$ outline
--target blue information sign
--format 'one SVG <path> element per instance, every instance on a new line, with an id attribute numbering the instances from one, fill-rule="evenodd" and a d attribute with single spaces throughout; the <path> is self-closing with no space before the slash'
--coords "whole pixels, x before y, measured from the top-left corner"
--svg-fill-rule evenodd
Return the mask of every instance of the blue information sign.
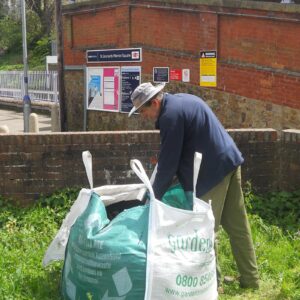
<path id="1" fill-rule="evenodd" d="M 142 60 L 142 49 L 140 48 L 128 48 L 126 49 L 116 49 L 94 50 L 87 50 L 86 54 L 88 63 L 115 62 L 141 62 Z"/>
<path id="2" fill-rule="evenodd" d="M 133 106 L 130 96 L 135 89 L 140 83 L 141 77 L 141 67 L 139 66 L 134 66 L 130 67 L 125 66 L 127 67 L 121 67 L 121 90 L 122 94 L 121 101 L 121 112 L 124 112 L 129 113 Z"/>

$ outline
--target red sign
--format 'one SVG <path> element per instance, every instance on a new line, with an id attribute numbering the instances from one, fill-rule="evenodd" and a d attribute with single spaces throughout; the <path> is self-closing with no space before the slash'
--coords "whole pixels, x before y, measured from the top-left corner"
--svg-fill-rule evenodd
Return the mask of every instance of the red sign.
<path id="1" fill-rule="evenodd" d="M 180 69 L 171 69 L 170 72 L 170 80 L 175 80 L 182 81 L 182 70 Z"/>

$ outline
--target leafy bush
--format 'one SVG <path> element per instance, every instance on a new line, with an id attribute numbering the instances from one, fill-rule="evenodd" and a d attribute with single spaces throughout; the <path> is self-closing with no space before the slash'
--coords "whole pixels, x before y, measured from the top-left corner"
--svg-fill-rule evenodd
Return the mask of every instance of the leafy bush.
<path id="1" fill-rule="evenodd" d="M 0 20 L 0 49 L 17 52 L 22 50 L 22 35 L 21 24 L 20 20 L 15 19 L 8 15 L 1 19 Z"/>
<path id="2" fill-rule="evenodd" d="M 37 41 L 37 42 L 35 46 L 31 52 L 30 53 L 29 59 L 31 67 L 32 66 L 37 66 L 43 64 L 45 65 L 46 61 L 46 56 L 51 54 L 51 41 L 49 37 L 44 37 Z"/>
<path id="3" fill-rule="evenodd" d="M 23 49 L 22 30 L 22 23 L 20 17 L 12 15 L 8 15 L 0 19 L 0 51 L 1 53 L 0 58 L 1 70 L 19 70 L 23 69 L 23 60 L 22 53 Z M 45 66 L 45 56 L 50 53 L 51 47 L 49 40 L 49 37 L 43 37 L 42 28 L 38 16 L 30 10 L 27 10 L 26 17 L 27 48 L 29 54 L 28 57 L 30 67 L 34 68 L 41 65 Z"/>
<path id="4" fill-rule="evenodd" d="M 16 64 L 18 65 L 1 65 L 0 67 L 0 71 L 10 71 L 23 70 L 24 68 L 25 67 L 21 64 Z"/>
<path id="5" fill-rule="evenodd" d="M 300 190 L 292 192 L 271 192 L 265 195 L 254 195 L 251 190 L 251 186 L 248 182 L 245 192 L 245 201 L 247 206 L 248 212 L 259 215 L 263 219 L 270 224 L 278 226 L 292 233 L 296 233 L 300 231 Z"/>

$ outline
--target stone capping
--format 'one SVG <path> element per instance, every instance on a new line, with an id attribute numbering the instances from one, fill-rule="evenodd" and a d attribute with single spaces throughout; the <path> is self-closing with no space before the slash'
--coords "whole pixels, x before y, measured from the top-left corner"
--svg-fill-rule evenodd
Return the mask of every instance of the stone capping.
<path id="1" fill-rule="evenodd" d="M 283 140 L 285 142 L 295 142 L 300 143 L 300 130 L 294 129 L 285 129 L 287 130 L 282 130 Z M 299 152 L 299 156 L 300 158 L 300 154 Z"/>
<path id="2" fill-rule="evenodd" d="M 51 112 L 52 106 L 58 105 L 58 103 L 54 102 L 47 101 L 43 101 L 31 100 L 31 107 L 38 110 Z M 23 106 L 23 100 L 19 99 L 8 98 L 0 97 L 0 106 L 5 107 L 18 108 L 22 108 Z"/>
<path id="3" fill-rule="evenodd" d="M 88 145 L 91 141 L 94 144 L 102 144 L 109 145 L 113 143 L 127 144 L 134 143 L 155 142 L 159 142 L 159 131 L 155 130 L 146 130 L 144 131 L 100 131 L 78 132 L 72 132 L 38 133 L 18 133 L 9 135 L 0 133 L 0 156 L 2 149 L 7 148 L 7 145 L 17 145 L 22 146 L 31 145 Z"/>
<path id="4" fill-rule="evenodd" d="M 218 7 L 224 7 L 240 9 L 251 9 L 269 11 L 288 13 L 300 13 L 300 4 L 284 4 L 273 2 L 254 1 L 234 0 L 162 0 L 164 1 L 156 0 L 152 0 L 145 2 L 151 7 L 151 2 L 157 2 L 163 6 L 172 4 L 189 6 L 202 5 Z M 89 0 L 85 1 L 79 1 L 76 3 L 68 4 L 64 4 L 62 9 L 64 14 L 73 13 L 71 12 L 77 11 L 84 7 L 95 8 L 106 4 L 135 5 L 136 1 L 132 1 L 126 2 L 119 0 Z M 143 4 L 144 2 L 138 2 L 138 4 Z"/>
<path id="5" fill-rule="evenodd" d="M 280 135 L 276 130 L 271 128 L 259 129 L 255 128 L 255 129 L 250 128 L 248 128 L 243 129 L 229 129 L 227 130 L 228 132 L 236 142 L 243 141 L 248 141 L 249 143 L 254 142 L 261 142 L 266 141 L 264 142 L 271 141 L 277 141 L 280 139 Z"/>

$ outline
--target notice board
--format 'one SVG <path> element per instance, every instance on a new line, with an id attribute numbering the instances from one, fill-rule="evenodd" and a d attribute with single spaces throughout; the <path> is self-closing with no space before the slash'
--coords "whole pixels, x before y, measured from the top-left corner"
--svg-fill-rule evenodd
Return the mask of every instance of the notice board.
<path id="1" fill-rule="evenodd" d="M 87 101 L 86 105 L 87 109 L 92 110 L 117 111 L 119 111 L 119 105 L 120 83 L 120 67 L 88 67 L 86 71 L 86 101 Z"/>
<path id="2" fill-rule="evenodd" d="M 200 54 L 200 86 L 211 87 L 216 87 L 217 85 L 217 52 L 213 50 L 214 51 L 201 51 Z"/>
<path id="3" fill-rule="evenodd" d="M 160 83 L 164 82 L 167 83 L 169 82 L 169 67 L 153 67 L 153 82 L 156 83 Z"/>
<path id="4" fill-rule="evenodd" d="M 132 93 L 139 84 L 140 86 L 141 78 L 141 67 L 139 66 L 123 66 L 125 67 L 121 67 L 121 112 L 125 112 L 128 113 L 132 109 L 133 105 L 130 97 Z"/>

